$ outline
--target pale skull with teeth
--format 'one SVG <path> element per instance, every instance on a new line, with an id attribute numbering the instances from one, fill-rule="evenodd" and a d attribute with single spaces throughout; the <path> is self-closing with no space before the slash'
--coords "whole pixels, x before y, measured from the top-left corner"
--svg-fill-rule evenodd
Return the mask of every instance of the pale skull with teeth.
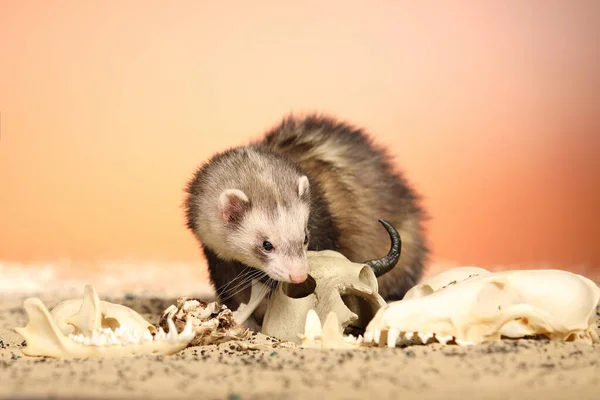
<path id="1" fill-rule="evenodd" d="M 122 305 L 100 300 L 93 286 L 87 285 L 84 290 L 83 299 L 74 299 L 63 301 L 50 312 L 38 298 L 29 298 L 23 303 L 29 320 L 26 326 L 14 330 L 26 339 L 26 344 L 22 353 L 28 356 L 66 358 L 124 357 L 144 354 L 165 355 L 175 354 L 187 346 L 196 337 L 190 320 L 181 331 L 177 332 L 173 320 L 168 320 L 169 330 L 168 334 L 161 328 L 156 328 L 135 311 Z"/>
<path id="2" fill-rule="evenodd" d="M 282 283 L 271 296 L 268 303 L 261 332 L 280 339 L 300 343 L 299 335 L 303 333 L 308 312 L 313 309 L 319 318 L 324 321 L 330 313 L 334 313 L 339 323 L 339 332 L 345 335 L 357 335 L 362 333 L 377 311 L 386 304 L 383 298 L 379 295 L 377 278 L 394 268 L 400 258 L 401 244 L 399 234 L 389 222 L 379 220 L 389 233 L 391 240 L 391 248 L 388 254 L 383 258 L 362 263 L 354 263 L 336 251 L 308 251 L 308 259 L 310 271 L 308 279 L 300 284 Z"/>
<path id="3" fill-rule="evenodd" d="M 584 342 L 589 344 L 599 342 L 596 326 L 596 307 L 600 298 L 600 290 L 596 284 L 586 277 L 561 270 L 517 270 L 492 273 L 485 270 L 466 267 L 446 271 L 426 279 L 409 291 L 403 300 L 393 302 L 381 308 L 368 325 L 364 337 L 365 342 L 391 347 L 401 344 L 415 342 L 425 344 L 434 341 L 445 343 L 453 342 L 459 345 L 470 345 L 507 338 L 544 337 L 551 340 Z"/>

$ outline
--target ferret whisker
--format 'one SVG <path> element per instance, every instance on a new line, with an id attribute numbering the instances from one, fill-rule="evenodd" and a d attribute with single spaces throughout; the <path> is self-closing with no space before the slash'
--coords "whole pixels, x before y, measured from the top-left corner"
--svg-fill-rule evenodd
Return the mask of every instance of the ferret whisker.
<path id="1" fill-rule="evenodd" d="M 261 271 L 254 270 L 244 275 L 241 274 L 237 276 L 231 281 L 233 282 L 237 280 L 239 281 L 228 290 L 229 292 L 234 291 L 241 286 L 261 275 Z M 220 293 L 225 293 L 226 291 L 225 289 L 221 289 Z"/>
<path id="2" fill-rule="evenodd" d="M 241 290 L 245 290 L 250 285 L 252 281 L 259 274 L 253 273 L 243 277 L 238 282 L 226 291 L 221 291 L 220 302 L 224 302 L 229 299 L 236 294 Z"/>
<path id="3" fill-rule="evenodd" d="M 238 275 L 231 281 L 235 281 L 238 280 L 238 281 L 234 287 L 239 285 L 241 283 L 245 282 L 254 278 L 262 273 L 262 271 L 253 269 L 249 271 L 244 273 L 241 273 Z M 229 289 L 232 290 L 232 288 Z"/>
<path id="4" fill-rule="evenodd" d="M 236 296 L 240 293 L 244 292 L 245 290 L 250 288 L 252 286 L 252 282 L 251 281 L 249 282 L 234 292 L 225 297 L 220 301 L 223 302 L 223 303 L 228 300 L 235 297 Z"/>
<path id="5" fill-rule="evenodd" d="M 231 289 L 236 291 L 232 292 L 227 296 L 221 299 L 221 303 L 226 301 L 247 289 L 252 286 L 252 281 L 260 276 L 260 270 L 259 272 L 256 276 L 252 276 L 248 277 L 249 278 L 235 287 L 237 288 Z"/>
<path id="6" fill-rule="evenodd" d="M 260 277 L 261 273 L 260 271 L 254 271 L 250 273 L 241 278 L 233 287 L 229 288 L 228 292 L 234 292 L 239 293 L 238 289 L 241 287 L 247 287 L 249 283 L 250 285 L 252 281 L 252 280 L 256 279 Z"/>
<path id="7" fill-rule="evenodd" d="M 219 293 L 225 292 L 227 288 L 239 279 L 245 277 L 246 271 L 247 271 L 251 268 L 247 265 L 242 272 L 235 277 L 235 278 L 230 281 L 226 282 L 225 284 L 218 288 L 215 290 Z"/>
<path id="8" fill-rule="evenodd" d="M 269 277 L 266 282 L 263 286 L 260 291 L 261 297 L 263 294 L 267 294 L 268 295 L 271 290 L 272 289 L 271 284 L 275 280 Z"/>

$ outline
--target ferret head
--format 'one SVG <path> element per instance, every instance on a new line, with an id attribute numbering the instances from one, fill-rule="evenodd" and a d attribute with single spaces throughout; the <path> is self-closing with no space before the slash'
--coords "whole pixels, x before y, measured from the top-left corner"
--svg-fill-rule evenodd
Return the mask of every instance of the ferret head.
<path id="1" fill-rule="evenodd" d="M 300 176 L 292 187 L 278 189 L 279 195 L 286 200 L 265 202 L 264 191 L 252 198 L 251 194 L 235 188 L 230 188 L 222 191 L 219 196 L 217 210 L 219 222 L 225 233 L 222 243 L 213 245 L 218 254 L 223 258 L 236 260 L 264 272 L 272 279 L 285 282 L 300 283 L 307 279 L 309 269 L 306 255 L 309 239 L 309 233 L 307 227 L 309 216 L 309 182 L 307 176 Z"/>

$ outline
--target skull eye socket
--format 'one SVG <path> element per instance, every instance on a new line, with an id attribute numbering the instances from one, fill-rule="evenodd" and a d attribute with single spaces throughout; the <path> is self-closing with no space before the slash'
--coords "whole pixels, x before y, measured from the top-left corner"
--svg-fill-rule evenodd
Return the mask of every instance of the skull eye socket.
<path id="1" fill-rule="evenodd" d="M 364 293 L 354 290 L 350 290 L 345 293 L 341 293 L 342 300 L 351 312 L 355 314 L 358 318 L 345 327 L 344 334 L 360 335 L 364 334 L 365 329 L 368 324 L 373 318 L 379 309 L 377 302 L 369 298 L 364 297 Z"/>
<path id="2" fill-rule="evenodd" d="M 120 327 L 120 324 L 117 319 L 108 317 L 104 317 L 104 315 L 102 315 L 102 320 L 101 324 L 102 328 L 110 328 L 111 330 L 115 330 Z"/>
<path id="3" fill-rule="evenodd" d="M 315 292 L 316 286 L 316 282 L 312 276 L 308 275 L 308 278 L 304 282 L 297 284 L 286 282 L 282 283 L 282 290 L 285 295 L 291 298 L 298 299 L 306 297 L 310 295 Z"/>

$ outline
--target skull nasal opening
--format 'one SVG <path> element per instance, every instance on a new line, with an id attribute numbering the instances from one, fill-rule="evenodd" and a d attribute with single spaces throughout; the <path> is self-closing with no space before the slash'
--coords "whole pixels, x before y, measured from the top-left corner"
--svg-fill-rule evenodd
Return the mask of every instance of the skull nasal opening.
<path id="1" fill-rule="evenodd" d="M 298 284 L 286 282 L 282 283 L 282 290 L 285 295 L 291 298 L 297 299 L 306 297 L 315 292 L 316 286 L 316 281 L 312 276 L 308 275 L 307 279 L 303 282 Z"/>

